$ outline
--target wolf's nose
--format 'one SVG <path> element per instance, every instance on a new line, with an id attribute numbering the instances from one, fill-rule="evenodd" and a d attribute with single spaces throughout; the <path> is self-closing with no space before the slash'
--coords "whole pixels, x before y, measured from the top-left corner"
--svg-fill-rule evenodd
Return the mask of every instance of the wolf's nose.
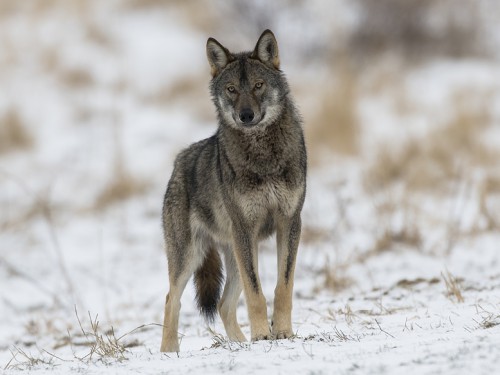
<path id="1" fill-rule="evenodd" d="M 246 124 L 246 123 L 250 123 L 254 118 L 254 113 L 252 109 L 248 108 L 244 108 L 240 113 L 240 115 L 239 116 L 241 121 Z"/>

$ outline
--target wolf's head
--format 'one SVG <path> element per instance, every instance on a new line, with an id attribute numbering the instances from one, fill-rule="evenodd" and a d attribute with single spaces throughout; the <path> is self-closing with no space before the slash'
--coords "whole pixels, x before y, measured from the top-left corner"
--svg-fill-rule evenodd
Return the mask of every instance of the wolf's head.
<path id="1" fill-rule="evenodd" d="M 284 108 L 283 101 L 288 93 L 288 86 L 284 77 L 279 69 L 279 56 L 277 42 L 273 33 L 269 30 L 264 30 L 252 52 L 232 53 L 213 38 L 209 38 L 207 42 L 207 56 L 211 67 L 212 79 L 210 88 L 213 100 L 223 124 L 239 129 L 249 130 L 267 126 L 278 119 Z"/>

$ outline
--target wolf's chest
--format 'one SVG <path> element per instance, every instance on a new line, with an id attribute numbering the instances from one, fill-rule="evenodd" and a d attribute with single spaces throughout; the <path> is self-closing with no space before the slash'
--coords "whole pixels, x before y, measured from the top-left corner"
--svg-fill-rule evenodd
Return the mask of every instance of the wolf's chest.
<path id="1" fill-rule="evenodd" d="M 241 178 L 239 186 L 236 192 L 237 201 L 244 214 L 249 217 L 258 217 L 266 214 L 271 211 L 278 211 L 285 215 L 291 214 L 295 209 L 299 201 L 301 191 L 297 188 L 292 187 L 282 176 L 265 177 L 256 175 L 248 175 Z"/>

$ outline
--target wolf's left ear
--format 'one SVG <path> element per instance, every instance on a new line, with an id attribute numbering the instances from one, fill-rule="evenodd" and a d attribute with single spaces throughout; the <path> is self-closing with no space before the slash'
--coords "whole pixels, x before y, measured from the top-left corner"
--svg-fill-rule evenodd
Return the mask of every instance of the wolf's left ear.
<path id="1" fill-rule="evenodd" d="M 229 51 L 216 40 L 214 38 L 210 38 L 207 40 L 206 51 L 208 60 L 211 67 L 211 73 L 213 77 L 220 73 L 223 68 L 230 62 L 234 60 L 234 58 Z"/>
<path id="2" fill-rule="evenodd" d="M 257 58 L 262 62 L 276 69 L 279 69 L 280 62 L 279 57 L 278 45 L 275 37 L 271 30 L 267 29 L 261 35 L 252 54 L 252 58 Z"/>

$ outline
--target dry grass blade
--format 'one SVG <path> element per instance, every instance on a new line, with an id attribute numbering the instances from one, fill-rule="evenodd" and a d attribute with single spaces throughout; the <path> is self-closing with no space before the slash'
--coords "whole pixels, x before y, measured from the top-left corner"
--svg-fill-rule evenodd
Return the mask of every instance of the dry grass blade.
<path id="1" fill-rule="evenodd" d="M 461 290 L 461 286 L 457 278 L 456 278 L 447 270 L 441 273 L 441 275 L 445 283 L 448 298 L 453 301 L 460 303 L 464 303 L 464 299 Z"/>
<path id="2" fill-rule="evenodd" d="M 227 350 L 233 352 L 243 349 L 251 348 L 248 343 L 236 342 L 230 340 L 224 336 L 216 332 L 209 328 L 209 332 L 214 336 L 212 336 L 213 344 L 208 348 L 211 349 L 222 348 Z"/>
<path id="3" fill-rule="evenodd" d="M 78 315 L 77 309 L 75 307 L 75 313 L 82 333 L 88 342 L 90 349 L 89 353 L 82 357 L 78 357 L 81 361 L 91 361 L 95 354 L 100 360 L 111 359 L 115 359 L 119 361 L 126 360 L 125 354 L 126 350 L 126 346 L 119 341 L 123 336 L 117 339 L 113 328 L 112 326 L 107 332 L 101 332 L 99 325 L 98 316 L 97 314 L 93 320 L 89 311 L 90 331 L 85 330 Z"/>
<path id="4" fill-rule="evenodd" d="M 485 316 L 480 323 L 480 327 L 484 329 L 486 329 L 494 327 L 498 325 L 500 325 L 500 315 L 496 315 L 492 314 L 491 315 Z"/>
<path id="5" fill-rule="evenodd" d="M 382 328 L 380 324 L 377 320 L 376 318 L 375 321 L 380 331 L 386 334 L 386 335 L 392 337 L 390 338 L 395 338 L 394 336 L 385 330 L 383 329 Z"/>
<path id="6" fill-rule="evenodd" d="M 14 346 L 13 350 L 10 350 L 12 357 L 9 361 L 4 368 L 4 370 L 21 370 L 30 369 L 36 366 L 43 365 L 49 366 L 51 367 L 55 366 L 53 362 L 53 358 L 36 357 L 30 353 L 25 352 L 24 350 L 18 347 Z"/>
<path id="7" fill-rule="evenodd" d="M 480 305 L 476 305 L 476 308 L 481 319 L 482 320 L 478 321 L 474 320 L 478 323 L 479 328 L 486 329 L 487 329 L 500 325 L 500 314 L 497 312 L 488 311 Z"/>

